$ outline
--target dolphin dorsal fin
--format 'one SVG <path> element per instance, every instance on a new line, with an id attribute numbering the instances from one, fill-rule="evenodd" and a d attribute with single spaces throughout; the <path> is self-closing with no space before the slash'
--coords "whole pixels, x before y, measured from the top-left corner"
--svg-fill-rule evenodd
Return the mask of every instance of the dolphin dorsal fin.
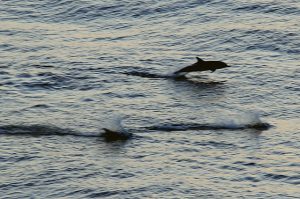
<path id="1" fill-rule="evenodd" d="M 203 62 L 205 60 L 203 60 L 198 57 L 196 57 L 197 61 L 199 62 Z"/>

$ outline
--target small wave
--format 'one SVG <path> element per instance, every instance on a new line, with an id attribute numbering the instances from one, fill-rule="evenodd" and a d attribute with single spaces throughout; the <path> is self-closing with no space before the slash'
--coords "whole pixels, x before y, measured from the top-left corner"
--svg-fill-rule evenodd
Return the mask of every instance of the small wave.
<path id="1" fill-rule="evenodd" d="M 275 4 L 263 3 L 258 3 L 260 4 L 254 3 L 246 3 L 248 4 L 243 4 L 233 9 L 235 11 L 249 12 L 262 13 L 273 13 L 286 15 L 290 15 L 299 14 L 300 11 L 299 8 L 290 6 L 288 4 L 282 3 Z"/>
<path id="2" fill-rule="evenodd" d="M 236 161 L 238 162 L 234 162 L 233 164 L 247 166 L 257 166 L 257 163 L 253 162 L 248 162 L 240 161 Z"/>
<path id="3" fill-rule="evenodd" d="M 255 182 L 253 183 L 258 182 L 259 182 L 262 180 L 254 176 L 246 176 L 244 177 L 243 177 L 237 181 L 246 181 Z"/>
<path id="4" fill-rule="evenodd" d="M 76 87 L 72 85 L 75 83 L 74 78 L 73 78 L 68 75 L 63 75 L 57 74 L 50 72 L 43 72 L 34 75 L 28 74 L 26 78 L 24 78 L 24 74 L 18 76 L 19 78 L 23 78 L 21 80 L 20 86 L 29 89 L 33 90 L 46 89 L 54 90 L 57 89 L 65 89 L 69 88 L 70 89 Z M 31 76 L 29 79 L 29 75 Z"/>
<path id="5" fill-rule="evenodd" d="M 287 179 L 289 176 L 284 175 L 280 174 L 271 173 L 268 173 L 264 174 L 265 177 L 273 180 L 278 180 Z"/>
<path id="6" fill-rule="evenodd" d="M 234 144 L 223 142 L 209 141 L 207 142 L 197 142 L 193 143 L 196 145 L 203 146 L 209 146 L 217 148 L 236 148 L 238 147 Z"/>
<path id="7" fill-rule="evenodd" d="M 111 4 L 95 3 L 87 2 L 84 4 L 72 1 L 61 1 L 53 2 L 51 1 L 49 2 L 45 1 L 48 3 L 40 3 L 39 8 L 51 10 L 50 14 L 47 14 L 47 19 L 56 22 L 64 21 L 68 20 L 72 21 L 76 20 L 80 20 L 89 21 L 97 19 L 100 17 L 104 17 L 109 16 L 113 17 L 122 15 L 123 14 L 125 5 L 123 4 L 117 4 L 109 3 Z"/>
<path id="8" fill-rule="evenodd" d="M 89 75 L 84 75 L 75 73 L 75 74 L 72 73 L 58 74 L 50 72 L 39 72 L 41 73 L 31 74 L 26 74 L 22 73 L 16 76 L 20 79 L 20 80 L 16 86 L 21 88 L 23 89 L 24 88 L 30 90 L 89 90 L 97 88 L 101 86 L 97 80 L 93 77 Z"/>
<path id="9" fill-rule="evenodd" d="M 40 108 L 45 109 L 51 107 L 49 105 L 45 104 L 38 104 L 34 105 L 28 108 Z"/>
<path id="10" fill-rule="evenodd" d="M 264 172 L 263 177 L 272 181 L 280 181 L 291 184 L 295 185 L 299 185 L 300 183 L 300 175 L 287 175 L 276 173 L 265 173 Z"/>
<path id="11" fill-rule="evenodd" d="M 100 198 L 107 197 L 120 196 L 124 196 L 124 194 L 127 194 L 140 193 L 148 189 L 146 188 L 148 187 L 142 187 L 140 188 L 134 188 L 127 190 L 129 189 L 124 190 L 120 189 L 122 190 L 116 190 L 104 191 L 100 191 L 88 194 L 87 197 L 88 198 Z"/>

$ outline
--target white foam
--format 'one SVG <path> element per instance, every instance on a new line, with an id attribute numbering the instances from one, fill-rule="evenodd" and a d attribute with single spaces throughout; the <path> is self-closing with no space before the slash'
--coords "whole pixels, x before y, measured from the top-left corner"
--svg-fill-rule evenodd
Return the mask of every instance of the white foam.
<path id="1" fill-rule="evenodd" d="M 260 119 L 260 114 L 257 112 L 245 112 L 241 113 L 237 113 L 225 115 L 218 117 L 214 122 L 217 126 L 221 126 L 230 128 L 234 129 L 235 128 L 240 128 L 252 125 L 261 124 L 262 124 L 261 117 Z"/>
<path id="2" fill-rule="evenodd" d="M 104 128 L 108 129 L 112 131 L 117 132 L 121 134 L 128 134 L 128 133 L 125 129 L 122 124 L 122 120 L 123 121 L 125 117 L 120 115 L 115 115 L 113 116 L 112 117 L 112 118 L 107 120 L 106 125 L 105 123 Z"/>
<path id="3" fill-rule="evenodd" d="M 123 127 L 122 124 L 123 117 L 121 116 L 113 116 L 113 118 L 109 119 L 107 125 L 106 123 L 106 128 L 107 128 L 113 131 L 121 131 L 125 129 Z"/>

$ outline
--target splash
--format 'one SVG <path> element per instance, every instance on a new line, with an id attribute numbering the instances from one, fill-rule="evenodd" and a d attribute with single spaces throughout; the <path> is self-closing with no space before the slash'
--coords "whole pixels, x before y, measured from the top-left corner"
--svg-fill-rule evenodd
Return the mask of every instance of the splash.
<path id="1" fill-rule="evenodd" d="M 106 129 L 108 129 L 112 131 L 119 132 L 125 132 L 125 130 L 123 126 L 122 125 L 122 121 L 123 121 L 125 117 L 123 116 L 117 115 L 119 116 L 112 116 L 112 119 L 109 119 L 105 125 L 104 125 Z"/>
<path id="2" fill-rule="evenodd" d="M 216 119 L 215 118 L 214 125 L 226 128 L 224 127 L 231 129 L 237 129 L 251 127 L 258 127 L 266 124 L 261 121 L 260 114 L 257 112 L 245 112 L 243 113 L 236 113 L 232 115 L 221 116 Z"/>
<path id="3" fill-rule="evenodd" d="M 110 119 L 110 123 L 106 126 L 108 126 L 107 128 L 103 128 L 103 132 L 104 131 L 101 135 L 105 140 L 106 141 L 112 141 L 127 140 L 132 137 L 132 133 L 130 133 L 123 128 L 122 123 L 123 117 L 119 116 L 118 116 L 111 120 Z"/>

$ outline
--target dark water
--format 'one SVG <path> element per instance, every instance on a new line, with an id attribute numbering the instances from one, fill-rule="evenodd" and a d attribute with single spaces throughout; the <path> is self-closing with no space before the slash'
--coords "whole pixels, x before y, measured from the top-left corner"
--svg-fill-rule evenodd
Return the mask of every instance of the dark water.
<path id="1" fill-rule="evenodd" d="M 39 1 L 1 0 L 0 5 L 0 146 L 0 198 L 231 198 L 299 198 L 300 169 L 300 124 L 300 56 L 300 2 L 296 0 L 277 1 L 271 0 L 247 0 L 141 1 L 93 1 L 43 0 Z M 213 72 L 190 73 L 185 80 L 170 78 L 171 73 L 196 61 L 196 55 L 205 60 L 222 60 L 232 67 Z M 133 133 L 134 137 L 126 142 L 106 142 L 99 136 L 104 128 L 124 130 Z"/>

